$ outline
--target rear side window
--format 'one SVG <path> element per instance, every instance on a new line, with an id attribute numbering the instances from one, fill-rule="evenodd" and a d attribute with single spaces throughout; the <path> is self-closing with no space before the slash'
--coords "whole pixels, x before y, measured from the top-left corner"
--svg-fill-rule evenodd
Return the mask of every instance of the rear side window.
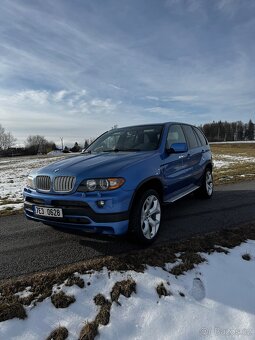
<path id="1" fill-rule="evenodd" d="M 198 128 L 194 127 L 193 127 L 200 141 L 201 145 L 207 145 L 207 141 L 204 135 L 203 134 Z"/>
<path id="2" fill-rule="evenodd" d="M 167 146 L 165 146 L 169 149 L 171 148 L 172 144 L 177 143 L 186 143 L 186 140 L 182 129 L 180 125 L 178 125 L 174 124 L 176 125 L 171 125 L 168 132 L 167 139 Z"/>
<path id="3" fill-rule="evenodd" d="M 196 137 L 195 133 L 192 128 L 191 126 L 187 125 L 183 125 L 183 128 L 186 136 L 188 140 L 189 146 L 191 149 L 194 148 L 198 147 L 199 145 L 198 141 L 198 137 Z"/>

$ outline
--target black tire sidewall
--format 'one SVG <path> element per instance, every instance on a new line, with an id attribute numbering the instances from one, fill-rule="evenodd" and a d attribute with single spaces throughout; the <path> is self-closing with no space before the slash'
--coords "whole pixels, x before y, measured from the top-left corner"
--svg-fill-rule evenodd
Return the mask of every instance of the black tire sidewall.
<path id="1" fill-rule="evenodd" d="M 161 210 L 161 219 L 162 217 L 162 209 L 160 197 L 157 191 L 153 189 L 148 189 L 143 193 L 139 194 L 136 198 L 133 204 L 130 215 L 129 226 L 129 231 L 133 238 L 140 243 L 147 245 L 153 243 L 158 236 L 160 228 L 161 223 L 160 219 L 160 224 L 157 232 L 155 236 L 151 239 L 147 239 L 144 235 L 142 231 L 141 224 L 141 214 L 143 205 L 148 196 L 155 195 L 159 201 Z"/>
<path id="2" fill-rule="evenodd" d="M 206 198 L 210 198 L 213 196 L 214 188 L 214 183 L 213 185 L 212 192 L 209 196 L 207 189 L 206 179 L 208 171 L 211 174 L 212 178 L 212 184 L 213 182 L 213 176 L 212 172 L 208 167 L 205 171 L 204 175 L 203 184 L 203 196 Z"/>

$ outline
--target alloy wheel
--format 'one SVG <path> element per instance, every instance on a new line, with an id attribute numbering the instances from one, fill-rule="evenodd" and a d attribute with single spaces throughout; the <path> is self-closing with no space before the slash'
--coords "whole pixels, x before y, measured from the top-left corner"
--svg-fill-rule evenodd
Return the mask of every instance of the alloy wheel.
<path id="1" fill-rule="evenodd" d="M 141 227 L 143 234 L 147 239 L 151 239 L 154 238 L 158 231 L 160 225 L 161 215 L 161 209 L 159 200 L 155 195 L 151 195 L 146 198 L 142 207 L 141 218 Z"/>
<path id="2" fill-rule="evenodd" d="M 209 171 L 207 171 L 206 174 L 206 189 L 208 196 L 211 196 L 213 191 L 213 182 L 212 173 Z"/>

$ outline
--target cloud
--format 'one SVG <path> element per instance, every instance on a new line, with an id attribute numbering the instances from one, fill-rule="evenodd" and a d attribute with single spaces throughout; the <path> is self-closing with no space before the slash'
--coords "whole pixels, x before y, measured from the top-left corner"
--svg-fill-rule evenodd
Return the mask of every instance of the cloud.
<path id="1" fill-rule="evenodd" d="M 22 2 L 13 0 L 0 2 L 0 122 L 20 140 L 33 132 L 44 134 L 52 138 L 60 132 L 69 136 L 70 141 L 88 135 L 95 136 L 117 123 L 120 126 L 139 123 L 157 122 L 179 118 L 191 123 L 198 124 L 217 119 L 228 120 L 249 119 L 254 111 L 255 103 L 253 91 L 255 87 L 255 47 L 253 43 L 255 32 L 255 8 L 251 2 L 219 0 L 210 2 L 197 0 L 156 2 L 151 0 L 145 2 L 129 1 L 124 6 L 121 2 L 110 0 L 106 3 L 91 1 L 71 3 L 67 1 Z"/>
<path id="2" fill-rule="evenodd" d="M 190 117 L 191 112 L 176 110 L 172 108 L 168 108 L 160 106 L 154 106 L 156 107 L 151 107 L 146 109 L 146 111 L 160 115 L 165 116 L 165 120 L 172 121 L 178 120 L 179 121 L 184 121 L 189 115 Z"/>
<path id="3" fill-rule="evenodd" d="M 30 131 L 29 134 L 41 134 L 46 135 L 49 139 L 54 139 L 55 135 L 59 133 L 69 136 L 65 140 L 70 143 L 75 138 L 83 140 L 88 136 L 96 135 L 99 131 L 103 132 L 111 127 L 111 123 L 107 119 L 113 119 L 113 123 L 117 121 L 117 107 L 121 104 L 120 101 L 114 102 L 108 98 L 104 100 L 87 96 L 87 90 L 82 90 L 77 92 L 64 90 L 56 91 L 25 90 L 20 92 L 7 94 L 0 96 L 0 110 L 1 122 L 11 130 L 17 134 L 19 144 L 27 138 L 26 132 Z M 101 117 L 107 117 L 105 120 Z"/>
<path id="4" fill-rule="evenodd" d="M 151 101 L 158 101 L 161 99 L 159 97 L 153 96 L 146 96 L 145 98 Z"/>

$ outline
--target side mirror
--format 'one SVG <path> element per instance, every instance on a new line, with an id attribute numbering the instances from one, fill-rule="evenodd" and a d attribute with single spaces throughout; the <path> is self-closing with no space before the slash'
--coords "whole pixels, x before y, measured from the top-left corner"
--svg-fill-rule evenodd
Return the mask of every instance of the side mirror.
<path id="1" fill-rule="evenodd" d="M 172 147 L 168 149 L 166 149 L 166 151 L 168 154 L 175 153 L 183 153 L 188 151 L 188 148 L 187 143 L 174 143 L 170 146 Z"/>

